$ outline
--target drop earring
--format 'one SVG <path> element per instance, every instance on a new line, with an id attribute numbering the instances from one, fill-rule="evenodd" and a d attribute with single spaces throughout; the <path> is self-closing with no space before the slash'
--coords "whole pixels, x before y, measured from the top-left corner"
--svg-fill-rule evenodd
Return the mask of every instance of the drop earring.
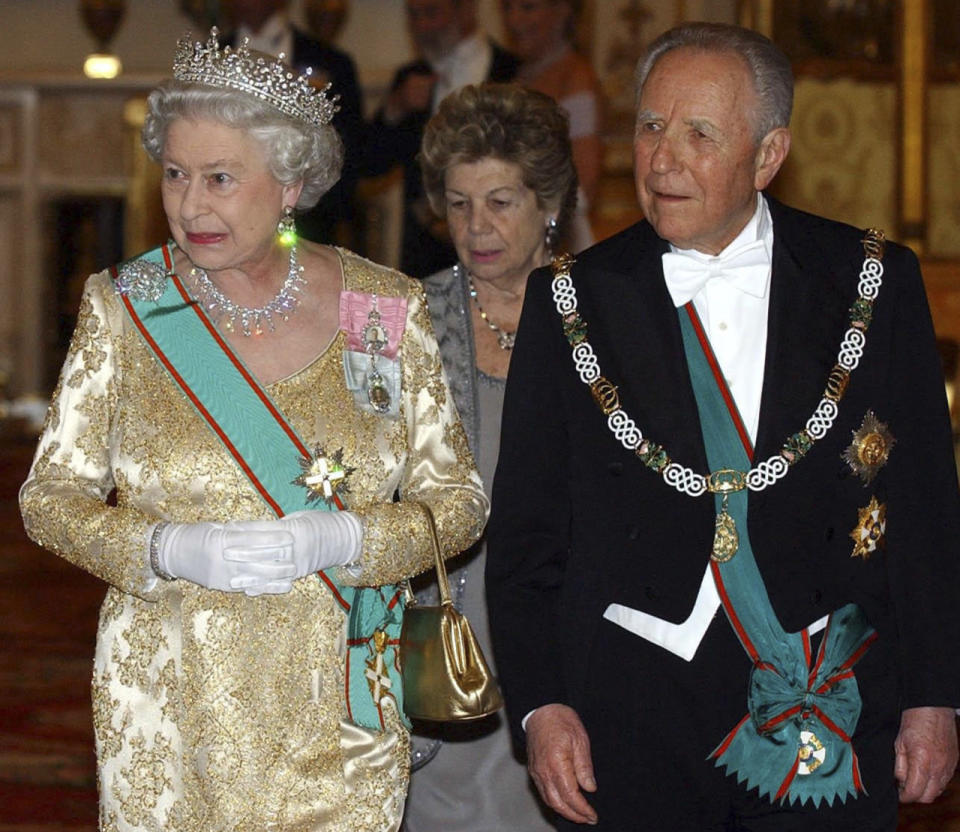
<path id="1" fill-rule="evenodd" d="M 281 217 L 277 226 L 277 232 L 280 243 L 284 246 L 289 248 L 297 243 L 297 236 L 292 206 L 285 206 Z"/>
<path id="2" fill-rule="evenodd" d="M 545 232 L 545 245 L 548 256 L 552 259 L 553 255 L 553 251 L 559 240 L 559 232 L 557 218 L 552 215 L 547 221 Z"/>

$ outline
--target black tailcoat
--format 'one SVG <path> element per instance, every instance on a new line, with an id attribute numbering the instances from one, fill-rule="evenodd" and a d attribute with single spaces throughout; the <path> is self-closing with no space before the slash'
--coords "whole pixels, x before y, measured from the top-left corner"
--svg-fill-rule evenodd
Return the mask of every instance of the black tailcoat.
<path id="1" fill-rule="evenodd" d="M 496 658 L 515 735 L 522 741 L 521 718 L 537 706 L 557 701 L 587 712 L 601 694 L 613 720 L 638 709 L 644 691 L 618 687 L 618 672 L 641 654 L 654 658 L 644 672 L 679 676 L 733 694 L 739 715 L 745 713 L 747 661 L 700 651 L 690 665 L 601 619 L 608 604 L 619 603 L 672 622 L 683 622 L 692 610 L 711 547 L 715 514 L 713 496 L 692 498 L 676 491 L 619 444 L 576 372 L 551 294 L 549 269 L 534 273 L 529 282 L 506 391 L 500 456 L 488 533 L 487 589 Z M 774 609 L 786 631 L 796 631 L 849 602 L 860 604 L 881 636 L 858 675 L 865 706 L 860 722 L 895 723 L 903 707 L 960 705 L 960 663 L 955 645 L 960 634 L 960 504 L 942 374 L 918 264 L 910 250 L 888 243 L 883 261 L 885 274 L 859 368 L 853 371 L 832 430 L 778 483 L 749 497 L 748 533 Z M 602 374 L 617 385 L 622 406 L 649 439 L 662 445 L 673 460 L 703 474 L 709 472 L 677 316 L 664 282 L 660 257 L 669 246 L 643 221 L 581 254 L 571 274 Z M 763 390 L 754 463 L 778 453 L 787 437 L 802 429 L 819 402 L 846 329 L 863 259 L 862 231 L 794 210 L 769 199 L 775 233 Z M 888 462 L 866 487 L 841 455 L 870 409 L 896 439 Z M 869 558 L 852 557 L 851 533 L 872 495 L 887 508 L 886 546 Z M 605 663 L 594 660 L 614 631 L 626 635 L 626 649 Z M 732 727 L 727 712 L 719 714 L 707 751 Z M 729 625 L 721 611 L 711 623 L 705 642 Z"/>

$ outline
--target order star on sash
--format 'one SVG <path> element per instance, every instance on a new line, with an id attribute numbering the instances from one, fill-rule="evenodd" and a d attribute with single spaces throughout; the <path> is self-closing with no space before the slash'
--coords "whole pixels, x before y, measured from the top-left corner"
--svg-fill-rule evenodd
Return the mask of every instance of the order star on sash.
<path id="1" fill-rule="evenodd" d="M 387 644 L 387 634 L 380 629 L 374 632 L 374 655 L 365 661 L 367 669 L 364 674 L 370 689 L 371 695 L 375 702 L 379 703 L 383 698 L 389 694 L 392 683 L 387 671 L 384 654 Z"/>
<path id="2" fill-rule="evenodd" d="M 329 505 L 333 504 L 338 496 L 344 495 L 349 492 L 348 477 L 356 468 L 344 465 L 342 448 L 328 455 L 317 445 L 311 458 L 300 458 L 301 474 L 291 482 L 303 486 L 308 490 L 307 502 L 311 503 L 322 499 Z"/>

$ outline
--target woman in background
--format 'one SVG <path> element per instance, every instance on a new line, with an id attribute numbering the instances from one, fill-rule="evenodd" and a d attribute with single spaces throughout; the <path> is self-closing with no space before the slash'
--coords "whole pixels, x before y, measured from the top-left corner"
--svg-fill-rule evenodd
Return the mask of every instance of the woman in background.
<path id="1" fill-rule="evenodd" d="M 528 275 L 551 261 L 552 247 L 570 219 L 576 201 L 576 173 L 572 159 L 566 115 L 549 96 L 514 85 L 469 85 L 447 97 L 426 127 L 420 156 L 426 192 L 434 211 L 447 221 L 458 256 L 458 264 L 423 281 L 452 393 L 489 493 L 497 460 L 503 392 Z M 524 765 L 514 757 L 505 718 L 499 713 L 475 723 L 426 729 L 414 737 L 414 767 L 404 827 L 410 832 L 516 830 L 552 830 L 530 784 Z M 492 660 L 484 592 L 485 546 L 481 543 L 452 562 L 450 577 L 455 603 L 469 618 L 487 658 Z"/>
<path id="2" fill-rule="evenodd" d="M 600 136 L 601 104 L 602 99 L 599 82 L 590 62 L 572 46 L 576 22 L 581 10 L 582 0 L 501 0 L 502 15 L 512 49 L 522 62 L 516 80 L 526 86 L 544 93 L 555 99 L 569 116 L 573 156 L 580 187 L 577 210 L 571 222 L 569 242 L 572 251 L 578 252 L 592 244 L 594 239 L 589 219 L 589 206 L 594 203 L 601 171 L 603 150 Z"/>

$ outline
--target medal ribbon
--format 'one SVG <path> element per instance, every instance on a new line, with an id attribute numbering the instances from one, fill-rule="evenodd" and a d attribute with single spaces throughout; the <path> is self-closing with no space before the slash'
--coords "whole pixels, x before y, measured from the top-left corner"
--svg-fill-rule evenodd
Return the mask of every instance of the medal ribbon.
<path id="1" fill-rule="evenodd" d="M 121 300 L 141 337 L 277 517 L 303 509 L 335 510 L 321 500 L 309 505 L 307 489 L 293 483 L 302 470 L 299 460 L 311 458 L 310 451 L 267 394 L 222 337 L 199 304 L 192 300 L 175 272 L 169 247 L 163 246 L 140 256 L 142 260 L 164 267 L 169 275 L 159 301 L 137 299 L 133 293 L 120 293 Z M 331 574 L 322 571 L 317 574 L 346 614 L 347 648 L 345 682 L 348 717 L 357 725 L 379 731 L 385 727 L 379 694 L 392 696 L 403 718 L 402 691 L 396 658 L 402 615 L 402 592 L 394 586 L 354 587 L 338 583 Z M 345 508 L 335 495 L 336 510 Z"/>
<path id="2" fill-rule="evenodd" d="M 728 512 L 739 534 L 739 548 L 727 562 L 709 561 L 726 616 L 753 664 L 748 686 L 747 713 L 709 756 L 720 766 L 772 801 L 832 804 L 864 790 L 851 738 L 859 719 L 861 700 L 853 666 L 877 637 L 859 607 L 850 603 L 830 615 L 817 655 L 813 661 L 809 632 L 785 633 L 770 602 L 752 550 L 747 526 L 748 490 L 715 495 L 717 513 Z M 708 463 L 712 470 L 748 471 L 753 452 L 716 362 L 691 303 L 678 310 L 686 358 L 697 403 Z"/>

